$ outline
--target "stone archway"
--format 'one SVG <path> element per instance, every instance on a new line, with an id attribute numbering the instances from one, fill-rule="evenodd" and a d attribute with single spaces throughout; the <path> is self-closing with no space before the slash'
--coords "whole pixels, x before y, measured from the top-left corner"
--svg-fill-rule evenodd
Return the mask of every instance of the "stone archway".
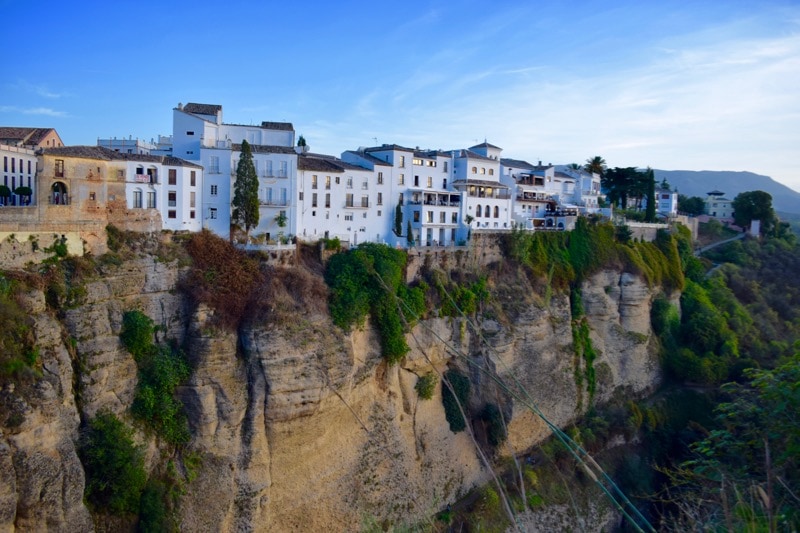
<path id="1" fill-rule="evenodd" d="M 51 188 L 50 203 L 54 205 L 69 205 L 69 199 L 67 186 L 62 182 L 58 181 L 54 182 Z"/>

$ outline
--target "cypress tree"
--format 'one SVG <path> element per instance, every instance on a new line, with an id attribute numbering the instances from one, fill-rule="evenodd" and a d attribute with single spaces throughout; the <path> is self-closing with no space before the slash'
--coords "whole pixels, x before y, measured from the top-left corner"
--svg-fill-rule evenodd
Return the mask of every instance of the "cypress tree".
<path id="1" fill-rule="evenodd" d="M 243 139 L 241 153 L 236 172 L 236 180 L 234 185 L 233 212 L 233 221 L 244 228 L 248 239 L 250 229 L 258 225 L 259 220 L 258 179 L 254 164 L 250 144 Z"/>

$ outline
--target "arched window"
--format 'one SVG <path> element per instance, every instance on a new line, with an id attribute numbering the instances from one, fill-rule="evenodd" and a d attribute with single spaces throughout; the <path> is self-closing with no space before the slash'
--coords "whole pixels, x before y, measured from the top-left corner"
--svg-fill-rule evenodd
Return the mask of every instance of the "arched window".
<path id="1" fill-rule="evenodd" d="M 54 182 L 51 188 L 50 200 L 52 204 L 57 205 L 69 205 L 69 200 L 68 191 L 66 185 L 62 182 Z"/>
<path id="2" fill-rule="evenodd" d="M 480 204 L 479 203 L 476 207 L 476 218 L 479 217 L 481 217 L 482 213 L 482 209 Z"/>
<path id="3" fill-rule="evenodd" d="M 486 205 L 485 208 L 485 212 L 484 210 L 485 215 L 484 216 L 488 218 L 489 217 L 491 216 L 491 209 L 489 205 Z"/>
<path id="4" fill-rule="evenodd" d="M 492 176 L 494 175 L 494 169 L 491 169 L 490 167 L 489 171 L 489 175 Z"/>
<path id="5" fill-rule="evenodd" d="M 499 206 L 495 206 L 494 209 L 494 218 L 499 218 Z"/>
<path id="6" fill-rule="evenodd" d="M 477 167 L 473 166 L 471 170 L 472 170 L 472 174 L 477 174 Z"/>

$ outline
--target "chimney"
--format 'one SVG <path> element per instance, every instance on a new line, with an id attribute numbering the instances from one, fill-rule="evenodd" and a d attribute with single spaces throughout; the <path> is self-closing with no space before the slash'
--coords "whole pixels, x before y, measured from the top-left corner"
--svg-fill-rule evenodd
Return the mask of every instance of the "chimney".
<path id="1" fill-rule="evenodd" d="M 181 102 L 179 102 L 177 108 L 178 110 L 182 110 L 183 108 L 183 106 Z"/>

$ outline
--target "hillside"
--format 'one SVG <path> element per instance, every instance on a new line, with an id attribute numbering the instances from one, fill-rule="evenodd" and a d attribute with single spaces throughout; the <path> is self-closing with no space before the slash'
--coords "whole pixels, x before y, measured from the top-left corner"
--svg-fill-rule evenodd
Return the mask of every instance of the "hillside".
<path id="1" fill-rule="evenodd" d="M 727 197 L 733 199 L 738 193 L 755 190 L 762 190 L 772 195 L 774 209 L 780 213 L 800 214 L 800 193 L 776 181 L 770 177 L 749 172 L 725 171 L 655 170 L 655 175 L 658 182 L 666 178 L 672 187 L 677 188 L 680 193 L 689 196 L 705 197 L 707 192 L 716 189 L 724 192 Z"/>

